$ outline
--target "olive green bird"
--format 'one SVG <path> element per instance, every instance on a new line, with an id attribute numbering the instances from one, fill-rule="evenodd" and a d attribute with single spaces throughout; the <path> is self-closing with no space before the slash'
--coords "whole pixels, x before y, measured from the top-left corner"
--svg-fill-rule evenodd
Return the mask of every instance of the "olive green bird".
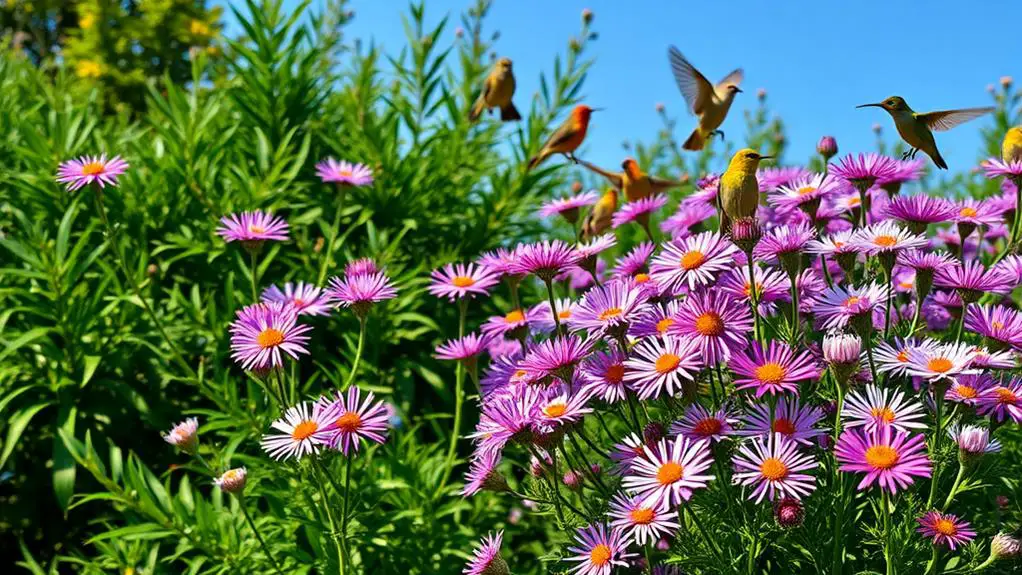
<path id="1" fill-rule="evenodd" d="M 727 233 L 730 229 L 732 220 L 755 216 L 759 203 L 759 185 L 756 175 L 760 161 L 773 158 L 773 156 L 761 155 L 754 150 L 747 148 L 735 153 L 726 170 L 721 176 L 718 183 L 717 205 L 721 231 Z"/>
<path id="2" fill-rule="evenodd" d="M 892 96 L 881 102 L 857 106 L 857 108 L 872 107 L 880 107 L 887 111 L 892 117 L 899 135 L 911 148 L 901 159 L 914 158 L 920 149 L 927 154 L 940 169 L 948 169 L 947 164 L 939 153 L 932 131 L 947 131 L 958 125 L 994 111 L 995 107 L 986 107 L 939 111 L 924 113 L 916 113 L 907 104 L 904 99 L 898 96 Z"/>
<path id="3" fill-rule="evenodd" d="M 745 76 L 741 68 L 736 69 L 723 78 L 718 84 L 714 85 L 688 61 L 676 47 L 670 45 L 668 53 L 673 75 L 690 111 L 698 117 L 698 125 L 682 146 L 687 150 L 701 150 L 705 145 L 706 140 L 714 134 L 719 134 L 723 139 L 723 133 L 719 128 L 727 116 L 736 94 L 742 92 L 739 86 Z"/>
<path id="4" fill-rule="evenodd" d="M 516 86 L 515 79 L 512 68 L 512 61 L 506 57 L 498 60 L 484 82 L 483 90 L 470 111 L 469 118 L 470 122 L 476 122 L 484 111 L 496 108 L 500 109 L 500 117 L 502 122 L 521 120 L 521 116 L 512 101 Z"/>

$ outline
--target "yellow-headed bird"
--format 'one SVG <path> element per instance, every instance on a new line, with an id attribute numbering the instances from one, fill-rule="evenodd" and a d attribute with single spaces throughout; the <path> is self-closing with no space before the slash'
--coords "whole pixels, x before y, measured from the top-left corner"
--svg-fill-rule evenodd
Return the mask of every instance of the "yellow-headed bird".
<path id="1" fill-rule="evenodd" d="M 734 70 L 726 76 L 715 86 L 686 59 L 676 47 L 669 46 L 669 59 L 671 68 L 677 84 L 689 108 L 698 118 L 698 126 L 682 146 L 687 150 L 701 150 L 709 137 L 716 133 L 723 134 L 719 129 L 726 117 L 736 94 L 742 92 L 739 86 L 744 76 L 741 68 Z"/>
<path id="2" fill-rule="evenodd" d="M 892 96 L 882 102 L 857 106 L 857 108 L 872 107 L 881 107 L 892 116 L 899 134 L 912 149 L 905 153 L 901 159 L 914 158 L 919 150 L 925 151 L 940 169 L 948 169 L 947 164 L 941 156 L 935 142 L 932 131 L 946 131 L 958 125 L 995 110 L 993 107 L 987 107 L 919 113 L 914 112 L 900 96 Z"/>
<path id="3" fill-rule="evenodd" d="M 1008 163 L 1016 161 L 1022 161 L 1022 126 L 1017 126 L 1009 129 L 1004 137 L 1002 145 L 1002 161 Z"/>
<path id="4" fill-rule="evenodd" d="M 591 171 L 604 177 L 616 188 L 624 193 L 626 198 L 630 202 L 660 194 L 671 188 L 684 185 L 689 179 L 687 174 L 680 180 L 669 180 L 652 177 L 642 171 L 635 159 L 628 157 L 622 163 L 623 172 L 618 173 L 606 171 L 588 162 L 581 160 L 579 163 Z"/>
<path id="5" fill-rule="evenodd" d="M 515 80 L 512 68 L 512 61 L 508 58 L 501 58 L 496 63 L 485 80 L 482 92 L 470 111 L 469 118 L 471 122 L 477 121 L 483 112 L 497 107 L 500 111 L 501 121 L 512 121 L 521 120 L 521 116 L 512 101 L 516 86 Z"/>
<path id="6" fill-rule="evenodd" d="M 596 110 L 585 105 L 577 105 L 563 124 L 555 131 L 551 135 L 544 144 L 538 154 L 529 160 L 527 171 L 533 169 L 553 154 L 561 153 L 574 162 L 578 162 L 572 153 L 582 144 L 586 135 L 591 115 Z"/>
<path id="7" fill-rule="evenodd" d="M 582 229 L 582 238 L 588 240 L 601 234 L 609 228 L 612 222 L 612 217 L 617 208 L 618 192 L 617 188 L 609 188 L 597 203 L 593 207 L 589 212 L 583 222 Z"/>
<path id="8" fill-rule="evenodd" d="M 754 150 L 746 148 L 735 153 L 730 162 L 728 167 L 719 179 L 718 186 L 718 208 L 721 232 L 729 232 L 731 220 L 755 215 L 759 204 L 759 187 L 756 175 L 760 161 L 773 157 L 761 155 Z"/>

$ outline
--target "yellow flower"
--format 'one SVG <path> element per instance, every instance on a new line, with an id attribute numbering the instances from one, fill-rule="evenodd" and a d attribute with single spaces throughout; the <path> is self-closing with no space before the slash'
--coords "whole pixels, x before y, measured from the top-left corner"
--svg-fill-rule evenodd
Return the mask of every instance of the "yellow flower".
<path id="1" fill-rule="evenodd" d="M 80 17 L 79 24 L 80 28 L 84 29 L 88 29 L 92 27 L 95 22 L 96 18 L 95 14 L 91 13 L 85 13 Z"/>
<path id="2" fill-rule="evenodd" d="M 211 32 L 209 25 L 202 21 L 193 19 L 190 24 L 190 31 L 191 35 L 198 37 L 206 37 L 210 36 Z"/>
<path id="3" fill-rule="evenodd" d="M 77 75 L 82 78 L 99 78 L 102 74 L 102 68 L 99 62 L 88 60 L 82 60 L 77 63 L 76 70 Z"/>

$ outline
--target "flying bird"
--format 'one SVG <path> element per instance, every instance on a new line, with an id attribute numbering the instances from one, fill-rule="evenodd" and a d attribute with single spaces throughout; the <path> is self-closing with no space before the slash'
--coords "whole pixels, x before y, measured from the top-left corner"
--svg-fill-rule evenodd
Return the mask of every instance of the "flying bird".
<path id="1" fill-rule="evenodd" d="M 719 133 L 723 139 L 723 133 L 719 128 L 725 119 L 737 93 L 743 92 L 739 86 L 744 76 L 741 68 L 736 69 L 723 78 L 717 85 L 712 85 L 682 54 L 676 47 L 670 45 L 668 55 L 673 75 L 690 111 L 698 117 L 698 125 L 682 146 L 687 150 L 701 150 L 710 136 Z"/>
<path id="2" fill-rule="evenodd" d="M 747 148 L 735 153 L 726 170 L 721 176 L 718 183 L 718 213 L 720 220 L 720 229 L 725 232 L 730 231 L 730 222 L 735 219 L 755 216 L 759 203 L 759 186 L 756 175 L 760 161 L 773 158 L 773 156 L 761 155 L 754 150 Z"/>
<path id="3" fill-rule="evenodd" d="M 593 172 L 604 177 L 617 189 L 623 192 L 629 202 L 634 201 L 663 193 L 670 188 L 682 186 L 689 180 L 687 174 L 680 180 L 669 180 L 652 177 L 642 171 L 635 159 L 628 157 L 622 163 L 622 172 L 609 172 L 583 160 L 578 161 L 581 165 Z"/>
<path id="4" fill-rule="evenodd" d="M 488 111 L 494 108 L 499 108 L 502 122 L 521 120 L 521 116 L 512 101 L 516 86 L 515 79 L 512 68 L 512 61 L 508 58 L 500 58 L 489 73 L 484 83 L 483 90 L 470 111 L 469 118 L 470 122 L 476 122 L 484 111 Z"/>
<path id="5" fill-rule="evenodd" d="M 611 226 L 613 213 L 617 210 L 618 189 L 611 187 L 605 193 L 589 212 L 583 222 L 581 231 L 583 240 L 588 240 L 601 234 Z"/>
<path id="6" fill-rule="evenodd" d="M 577 105 L 563 124 L 554 131 L 544 144 L 538 154 L 529 160 L 527 171 L 535 168 L 550 156 L 559 153 L 564 155 L 572 161 L 578 163 L 573 153 L 582 143 L 586 135 L 591 114 L 598 110 L 585 105 Z"/>
<path id="7" fill-rule="evenodd" d="M 937 147 L 932 131 L 947 131 L 958 125 L 995 110 L 995 107 L 986 107 L 918 113 L 914 112 L 900 96 L 892 96 L 881 102 L 861 105 L 856 108 L 879 107 L 887 111 L 892 117 L 899 135 L 912 148 L 902 156 L 902 160 L 915 157 L 920 149 L 929 155 L 938 168 L 944 169 L 948 168 Z"/>

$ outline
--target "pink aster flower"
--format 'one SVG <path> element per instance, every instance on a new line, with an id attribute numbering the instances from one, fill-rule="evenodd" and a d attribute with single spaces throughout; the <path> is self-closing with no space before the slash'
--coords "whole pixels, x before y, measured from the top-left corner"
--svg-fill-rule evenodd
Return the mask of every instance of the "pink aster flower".
<path id="1" fill-rule="evenodd" d="M 477 261 L 478 265 L 488 268 L 493 272 L 501 276 L 516 276 L 517 272 L 511 271 L 517 266 L 518 256 L 518 249 L 498 248 L 492 251 L 483 253 Z"/>
<path id="2" fill-rule="evenodd" d="M 613 214 L 612 219 L 612 228 L 617 228 L 633 221 L 637 222 L 644 226 L 648 224 L 648 219 L 651 214 L 666 205 L 668 198 L 666 194 L 662 194 L 640 199 L 633 201 L 627 203 Z"/>
<path id="3" fill-rule="evenodd" d="M 626 388 L 624 382 L 626 353 L 613 348 L 611 351 L 593 354 L 582 363 L 580 369 L 582 376 L 588 383 L 589 390 L 592 395 L 608 403 L 616 403 L 626 398 Z"/>
<path id="4" fill-rule="evenodd" d="M 1000 451 L 1002 446 L 999 441 L 990 437 L 990 431 L 986 428 L 970 425 L 960 425 L 956 424 L 947 429 L 948 436 L 958 445 L 961 456 L 972 458 L 988 453 L 995 453 Z"/>
<path id="5" fill-rule="evenodd" d="M 482 325 L 481 330 L 484 334 L 491 335 L 503 335 L 505 336 L 517 334 L 519 330 L 527 330 L 529 325 L 537 320 L 533 310 L 527 308 L 523 309 L 515 309 L 502 316 L 492 316 Z"/>
<path id="6" fill-rule="evenodd" d="M 928 225 L 949 222 L 954 218 L 958 211 L 952 203 L 944 198 L 931 196 L 926 194 L 919 194 L 910 196 L 897 196 L 888 204 L 886 213 L 890 217 L 907 223 L 913 233 L 924 233 Z"/>
<path id="7" fill-rule="evenodd" d="M 501 454 L 497 451 L 476 451 L 469 463 L 469 469 L 465 476 L 465 485 L 462 491 L 463 496 L 468 497 L 483 491 L 504 492 L 509 488 L 506 480 L 496 469 L 501 460 Z"/>
<path id="8" fill-rule="evenodd" d="M 462 571 L 463 575 L 508 575 L 509 571 L 505 561 L 501 556 L 503 530 L 485 536 L 473 550 L 473 556 Z"/>
<path id="9" fill-rule="evenodd" d="M 177 424 L 167 433 L 163 435 L 164 440 L 168 443 L 189 454 L 193 454 L 198 446 L 198 419 L 193 417 L 185 420 Z"/>
<path id="10" fill-rule="evenodd" d="M 286 460 L 294 457 L 301 458 L 309 454 L 318 453 L 321 445 L 326 444 L 324 431 L 334 422 L 335 414 L 327 411 L 322 404 L 302 402 L 287 409 L 281 418 L 272 423 L 271 427 L 279 432 L 264 435 L 261 440 L 261 447 L 272 458 L 278 460 Z"/>
<path id="11" fill-rule="evenodd" d="M 84 156 L 60 163 L 56 176 L 57 183 L 66 184 L 67 191 L 72 192 L 91 184 L 96 183 L 101 189 L 108 185 L 117 186 L 119 176 L 123 174 L 130 165 L 119 156 L 115 156 L 108 160 L 105 153 L 99 156 Z"/>
<path id="12" fill-rule="evenodd" d="M 681 526 L 675 521 L 677 515 L 664 500 L 657 505 L 647 505 L 638 497 L 618 493 L 610 500 L 610 508 L 607 514 L 612 520 L 610 525 L 614 530 L 619 531 L 626 540 L 640 546 L 654 543 L 664 537 L 672 537 Z"/>
<path id="13" fill-rule="evenodd" d="M 769 347 L 765 349 L 759 342 L 754 342 L 747 353 L 740 353 L 732 356 L 729 366 L 736 376 L 734 380 L 737 389 L 755 389 L 757 399 L 765 394 L 778 395 L 785 392 L 798 393 L 798 382 L 818 378 L 820 373 L 810 353 L 806 350 L 796 354 L 787 344 L 771 340 Z"/>
<path id="14" fill-rule="evenodd" d="M 544 390 L 540 399 L 537 403 L 536 425 L 545 432 L 549 432 L 561 426 L 577 422 L 594 410 L 586 406 L 591 396 L 591 391 L 588 387 L 571 393 L 565 384 Z"/>
<path id="15" fill-rule="evenodd" d="M 738 250 L 734 245 L 714 232 L 704 232 L 688 238 L 673 240 L 664 245 L 663 250 L 653 259 L 651 269 L 652 278 L 665 289 L 675 292 L 683 285 L 691 289 L 712 283 L 717 273 L 730 268 L 734 265 L 732 257 Z"/>
<path id="16" fill-rule="evenodd" d="M 580 255 L 573 247 L 560 240 L 554 240 L 531 244 L 522 245 L 518 248 L 515 260 L 509 267 L 509 273 L 524 275 L 535 274 L 545 282 L 551 281 L 557 274 L 578 262 Z"/>
<path id="17" fill-rule="evenodd" d="M 347 277 L 352 277 L 360 275 L 371 275 L 382 271 L 373 259 L 368 257 L 366 258 L 361 258 L 350 261 L 345 265 L 344 275 Z"/>
<path id="18" fill-rule="evenodd" d="M 603 524 L 596 524 L 577 530 L 575 537 L 575 546 L 570 546 L 569 551 L 575 555 L 564 557 L 564 561 L 579 563 L 569 571 L 576 575 L 610 575 L 618 567 L 625 567 L 629 564 L 626 560 L 635 555 L 626 552 L 627 544 L 620 531 L 610 530 Z"/>
<path id="19" fill-rule="evenodd" d="M 820 201 L 824 198 L 836 193 L 840 187 L 838 181 L 832 177 L 821 174 L 812 174 L 808 176 L 799 177 L 777 188 L 769 197 L 771 202 L 780 209 L 785 210 L 796 209 L 811 203 Z"/>
<path id="20" fill-rule="evenodd" d="M 690 499 L 694 490 L 705 487 L 715 476 L 706 474 L 713 460 L 708 440 L 692 441 L 679 435 L 672 442 L 662 438 L 654 450 L 644 445 L 645 458 L 636 458 L 632 463 L 632 472 L 624 478 L 622 485 L 625 489 L 638 495 L 646 505 L 658 505 L 665 501 L 668 505 L 677 505 Z"/>
<path id="21" fill-rule="evenodd" d="M 624 378 L 631 388 L 636 390 L 641 399 L 647 399 L 659 396 L 666 391 L 667 395 L 672 397 L 682 389 L 682 380 L 692 381 L 702 365 L 698 354 L 698 343 L 691 339 L 666 336 L 662 338 L 649 338 L 642 341 L 632 350 L 630 357 L 624 363 L 626 369 Z"/>
<path id="22" fill-rule="evenodd" d="M 447 264 L 443 268 L 434 270 L 431 275 L 432 283 L 427 289 L 431 294 L 437 297 L 446 297 L 451 301 L 462 298 L 478 295 L 488 295 L 488 289 L 499 283 L 501 277 L 489 268 L 472 264 L 462 264 Z"/>
<path id="23" fill-rule="evenodd" d="M 635 433 L 631 433 L 622 438 L 621 442 L 614 445 L 609 454 L 610 459 L 616 464 L 612 472 L 619 475 L 627 475 L 633 471 L 633 464 L 636 459 L 648 459 L 645 450 L 646 442 Z"/>
<path id="24" fill-rule="evenodd" d="M 1003 346 L 1010 346 L 1022 349 L 1022 314 L 1008 307 L 997 305 L 992 306 L 978 305 L 969 308 L 966 314 L 965 327 L 972 333 L 976 333 L 990 340 L 998 342 Z"/>
<path id="25" fill-rule="evenodd" d="M 996 158 L 990 158 L 980 163 L 986 177 L 991 179 L 999 177 L 1016 178 L 1022 178 L 1022 160 L 1002 161 Z"/>
<path id="26" fill-rule="evenodd" d="M 893 177 L 896 173 L 899 167 L 896 161 L 889 157 L 873 153 L 865 154 L 855 155 L 850 154 L 842 158 L 837 165 L 831 165 L 828 172 L 836 177 L 843 179 L 856 188 L 862 190 L 866 190 L 872 187 L 876 182 Z"/>
<path id="27" fill-rule="evenodd" d="M 892 222 L 886 221 L 859 230 L 853 237 L 852 242 L 856 249 L 871 256 L 911 249 L 921 249 L 927 247 L 928 241 L 923 235 L 914 234 Z"/>
<path id="28" fill-rule="evenodd" d="M 216 231 L 226 242 L 241 241 L 244 245 L 255 247 L 266 241 L 287 241 L 289 225 L 284 219 L 261 211 L 241 213 L 223 217 L 220 221 L 222 225 Z"/>
<path id="29" fill-rule="evenodd" d="M 669 332 L 673 335 L 680 335 L 697 342 L 703 366 L 711 366 L 728 361 L 732 355 L 746 348 L 749 342 L 748 336 L 753 325 L 751 313 L 748 307 L 737 302 L 726 294 L 715 290 L 708 290 L 702 293 L 690 294 L 682 303 Z"/>
<path id="30" fill-rule="evenodd" d="M 536 328 L 542 331 L 548 332 L 553 330 L 556 326 L 550 304 L 549 300 L 543 300 L 534 306 L 531 310 L 529 316 L 535 318 L 536 322 Z M 557 317 L 560 323 L 567 323 L 571 321 L 578 309 L 578 304 L 569 298 L 561 298 L 555 300 L 556 312 Z"/>
<path id="31" fill-rule="evenodd" d="M 786 438 L 781 433 L 774 433 L 766 441 L 758 437 L 740 445 L 734 459 L 735 473 L 732 479 L 736 485 L 755 486 L 748 498 L 759 503 L 765 498 L 771 501 L 784 497 L 799 499 L 815 490 L 815 477 L 802 472 L 817 468 L 818 464 L 811 456 L 800 452 L 797 443 Z"/>
<path id="32" fill-rule="evenodd" d="M 600 253 L 616 245 L 618 240 L 614 234 L 606 234 L 596 237 L 585 243 L 578 243 L 575 248 L 579 256 L 579 260 L 575 265 L 584 271 L 592 273 L 596 270 L 597 262 L 597 258 Z"/>
<path id="33" fill-rule="evenodd" d="M 927 425 L 921 420 L 927 416 L 920 402 L 905 398 L 904 392 L 899 390 L 884 389 L 871 384 L 862 389 L 854 391 L 847 397 L 840 417 L 847 428 L 862 427 L 869 433 L 877 429 L 890 426 L 900 431 L 908 431 L 912 429 L 926 429 Z"/>
<path id="34" fill-rule="evenodd" d="M 775 268 L 764 268 L 756 266 L 753 270 L 756 287 L 756 298 L 760 307 L 759 311 L 762 316 L 772 315 L 775 310 L 775 302 L 789 300 L 790 296 L 788 281 L 784 273 Z M 716 287 L 730 295 L 739 302 L 748 303 L 750 299 L 752 291 L 748 270 L 743 267 L 736 267 L 730 272 L 722 275 Z"/>
<path id="35" fill-rule="evenodd" d="M 345 161 L 338 161 L 332 158 L 328 158 L 316 164 L 316 174 L 325 183 L 334 183 L 342 185 L 361 187 L 373 184 L 372 169 L 360 163 L 355 164 Z"/>
<path id="36" fill-rule="evenodd" d="M 637 278 L 638 274 L 649 274 L 648 262 L 656 247 L 654 243 L 646 241 L 637 245 L 624 256 L 619 259 L 616 266 L 612 271 L 612 275 L 616 278 Z M 647 275 L 645 279 L 649 279 Z"/>
<path id="37" fill-rule="evenodd" d="M 983 200 L 977 200 L 968 198 L 955 203 L 956 212 L 953 219 L 957 223 L 962 224 L 962 223 L 991 226 L 1002 222 L 1003 212 L 996 204 L 990 203 Z"/>
<path id="38" fill-rule="evenodd" d="M 934 282 L 935 286 L 955 289 L 964 300 L 976 301 L 985 293 L 1007 293 L 1013 286 L 1011 278 L 998 268 L 985 269 L 979 261 L 970 260 L 965 262 L 942 268 L 936 272 Z"/>
<path id="39" fill-rule="evenodd" d="M 918 342 L 915 338 L 895 338 L 890 341 L 880 341 L 874 351 L 874 356 L 878 372 L 883 373 L 890 373 L 897 376 L 907 376 L 910 359 L 909 352 L 916 348 L 933 349 L 940 345 L 938 341 L 927 339 Z"/>
<path id="40" fill-rule="evenodd" d="M 675 321 L 674 317 L 677 312 L 679 304 L 675 299 L 662 305 L 654 305 L 650 306 L 649 310 L 637 320 L 631 324 L 627 335 L 638 338 L 649 337 L 660 337 L 666 334 Z"/>
<path id="41" fill-rule="evenodd" d="M 945 396 L 946 400 L 971 406 L 976 406 L 980 398 L 985 392 L 998 385 L 990 374 L 982 373 L 983 374 L 964 375 L 957 377 L 946 391 Z"/>
<path id="42" fill-rule="evenodd" d="M 995 267 L 1011 279 L 1012 284 L 1016 287 L 1022 283 L 1022 255 L 1011 254 L 1004 257 Z"/>
<path id="43" fill-rule="evenodd" d="M 938 346 L 928 347 L 916 347 L 908 350 L 908 362 L 906 366 L 906 372 L 911 375 L 921 377 L 932 383 L 946 379 L 954 380 L 959 374 L 975 373 L 977 370 L 970 368 L 976 353 L 973 345 L 966 343 L 947 343 Z"/>
<path id="44" fill-rule="evenodd" d="M 857 428 L 844 431 L 840 436 L 835 447 L 835 456 L 840 464 L 840 471 L 866 473 L 858 487 L 859 491 L 865 489 L 876 483 L 893 494 L 900 489 L 906 488 L 914 482 L 914 477 L 931 477 L 931 463 L 926 454 L 926 445 L 922 434 L 911 435 L 888 426 L 869 432 Z"/>
<path id="45" fill-rule="evenodd" d="M 1013 379 L 998 385 L 985 389 L 976 400 L 976 408 L 979 415 L 990 416 L 992 420 L 999 422 L 1009 418 L 1016 423 L 1022 422 L 1022 380 Z"/>
<path id="46" fill-rule="evenodd" d="M 320 398 L 319 403 L 325 417 L 331 418 L 329 425 L 319 431 L 321 440 L 347 456 L 351 450 L 357 453 L 362 438 L 381 444 L 386 441 L 389 417 L 389 413 L 383 402 L 374 402 L 374 393 L 368 392 L 363 401 L 360 389 L 355 385 L 347 389 L 347 396 L 339 392 L 335 400 L 331 401 L 326 398 Z"/>
<path id="47" fill-rule="evenodd" d="M 352 308 L 358 317 L 364 318 L 373 304 L 392 299 L 397 296 L 397 291 L 387 276 L 382 271 L 374 274 L 345 277 L 344 279 L 336 277 L 331 278 L 328 285 L 327 294 L 345 308 Z"/>
<path id="48" fill-rule="evenodd" d="M 875 283 L 857 287 L 844 287 L 836 285 L 824 292 L 815 302 L 814 309 L 818 321 L 822 323 L 823 329 L 840 329 L 846 327 L 853 319 L 871 317 L 874 308 L 885 304 L 887 299 L 886 289 L 880 285 Z"/>
<path id="49" fill-rule="evenodd" d="M 737 432 L 738 435 L 753 437 L 768 437 L 775 433 L 779 433 L 791 440 L 804 445 L 811 445 L 813 440 L 817 437 L 824 434 L 823 430 L 815 429 L 814 425 L 823 419 L 824 413 L 821 409 L 811 406 L 800 406 L 797 396 L 781 400 L 776 406 L 772 422 L 770 416 L 770 407 L 765 404 L 753 404 L 752 411 L 743 418 L 743 428 Z"/>
<path id="50" fill-rule="evenodd" d="M 896 168 L 894 173 L 878 180 L 877 184 L 892 193 L 897 193 L 900 189 L 901 185 L 907 182 L 918 180 L 921 177 L 925 163 L 923 159 L 907 160 L 901 160 L 895 159 Z"/>
<path id="51" fill-rule="evenodd" d="M 784 263 L 787 258 L 799 256 L 805 249 L 808 243 L 816 238 L 816 232 L 809 224 L 790 226 L 777 226 L 764 235 L 753 251 L 754 258 L 770 262 L 777 261 Z"/>
<path id="52" fill-rule="evenodd" d="M 772 192 L 782 187 L 789 187 L 798 181 L 803 181 L 810 178 L 815 174 L 806 168 L 801 166 L 779 166 L 763 168 L 757 171 L 757 180 L 759 184 L 760 191 L 764 193 Z"/>
<path id="53" fill-rule="evenodd" d="M 589 330 L 590 336 L 605 334 L 609 332 L 613 334 L 626 332 L 630 323 L 643 315 L 649 307 L 646 297 L 642 290 L 630 282 L 617 281 L 592 289 L 586 293 L 572 317 L 568 323 L 572 330 Z"/>
<path id="54" fill-rule="evenodd" d="M 571 382 L 575 367 L 580 361 L 589 355 L 593 345 L 593 340 L 584 339 L 574 335 L 556 337 L 533 345 L 521 362 L 520 367 L 528 372 L 535 381 L 546 380 L 552 377 L 558 377 L 564 382 Z"/>
<path id="55" fill-rule="evenodd" d="M 600 196 L 596 191 L 591 190 L 578 195 L 560 198 L 546 202 L 540 208 L 537 213 L 539 217 L 546 218 L 558 215 L 562 216 L 570 223 L 575 223 L 578 218 L 579 212 L 582 207 L 594 204 Z"/>
<path id="56" fill-rule="evenodd" d="M 701 202 L 693 204 L 684 204 L 680 205 L 676 213 L 664 220 L 660 226 L 662 231 L 669 234 L 674 238 L 683 238 L 692 235 L 691 228 L 702 223 L 716 215 L 716 210 L 713 206 Z"/>
<path id="57" fill-rule="evenodd" d="M 332 305 L 328 297 L 321 288 L 302 282 L 295 284 L 289 282 L 284 284 L 283 291 L 274 284 L 263 291 L 261 298 L 264 303 L 273 302 L 293 306 L 297 311 L 299 315 L 307 315 L 320 316 L 329 315 Z"/>
<path id="58" fill-rule="evenodd" d="M 705 439 L 709 440 L 713 443 L 717 442 L 734 433 L 734 425 L 738 423 L 737 417 L 726 404 L 715 412 L 711 412 L 697 402 L 686 408 L 683 418 L 672 423 L 670 427 L 670 434 L 683 436 L 695 441 Z"/>
<path id="59" fill-rule="evenodd" d="M 448 360 L 467 361 L 475 358 L 487 349 L 492 336 L 483 334 L 471 333 L 461 338 L 449 340 L 436 348 L 436 353 L 435 357 L 439 359 Z"/>
<path id="60" fill-rule="evenodd" d="M 927 538 L 931 538 L 934 545 L 945 545 L 954 551 L 958 545 L 967 543 L 975 538 L 976 534 L 968 522 L 961 520 L 955 515 L 932 510 L 917 520 L 920 525 L 917 531 Z"/>
<path id="61" fill-rule="evenodd" d="M 283 365 L 283 353 L 297 360 L 299 354 L 308 354 L 305 344 L 308 340 L 306 333 L 313 328 L 297 323 L 298 312 L 294 307 L 276 303 L 261 303 L 248 306 L 237 313 L 237 318 L 230 326 L 232 357 L 245 370 L 266 369 Z"/>
<path id="62" fill-rule="evenodd" d="M 993 352 L 981 347 L 976 347 L 974 350 L 976 354 L 971 366 L 978 369 L 1012 369 L 1018 366 L 1016 360 L 1018 354 L 1012 350 L 1008 350 Z"/>
<path id="63" fill-rule="evenodd" d="M 532 386 L 518 387 L 511 396 L 506 398 L 498 398 L 491 402 L 484 404 L 475 432 L 467 436 L 476 443 L 480 452 L 492 452 L 502 450 L 509 441 L 529 439 L 532 435 L 532 424 L 535 418 L 536 407 L 541 398 L 541 390 Z"/>

